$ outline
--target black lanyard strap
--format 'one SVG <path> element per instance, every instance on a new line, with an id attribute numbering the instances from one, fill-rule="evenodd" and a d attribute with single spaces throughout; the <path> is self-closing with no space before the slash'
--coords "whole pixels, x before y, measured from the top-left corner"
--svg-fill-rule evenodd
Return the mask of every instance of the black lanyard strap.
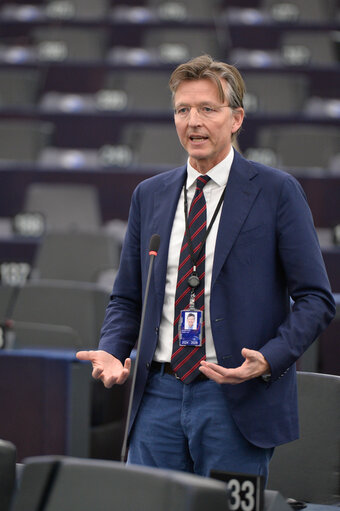
<path id="1" fill-rule="evenodd" d="M 193 250 L 190 229 L 188 219 L 188 204 L 187 195 L 186 184 L 184 184 L 184 209 L 186 229 L 186 235 L 188 242 L 189 249 L 194 273 L 196 272 L 196 265 L 207 238 L 209 234 L 214 223 L 218 213 L 222 205 L 225 193 L 226 187 L 224 189 L 222 193 L 216 208 L 215 209 L 213 216 L 207 229 L 204 237 L 201 243 L 201 246 L 195 258 L 195 255 Z"/>

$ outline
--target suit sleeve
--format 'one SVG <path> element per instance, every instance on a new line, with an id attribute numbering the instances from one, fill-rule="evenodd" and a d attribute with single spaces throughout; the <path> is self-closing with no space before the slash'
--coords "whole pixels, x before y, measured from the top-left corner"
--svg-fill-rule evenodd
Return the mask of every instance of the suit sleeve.
<path id="1" fill-rule="evenodd" d="M 130 208 L 127 232 L 125 238 L 122 250 L 120 265 L 119 270 L 114 283 L 113 290 L 106 312 L 101 332 L 99 348 L 110 353 L 124 362 L 125 358 L 129 356 L 138 338 L 142 303 L 142 285 L 140 251 L 140 187 L 137 187 L 133 195 Z"/>
<path id="2" fill-rule="evenodd" d="M 291 312 L 278 329 L 276 337 L 267 342 L 260 350 L 271 366 L 272 381 L 283 375 L 289 368 L 304 352 L 327 326 L 335 314 L 335 305 L 314 226 L 312 216 L 303 191 L 300 185 L 292 176 L 288 176 L 283 184 L 278 204 L 276 224 L 278 252 L 285 274 L 289 292 L 292 302 Z"/>

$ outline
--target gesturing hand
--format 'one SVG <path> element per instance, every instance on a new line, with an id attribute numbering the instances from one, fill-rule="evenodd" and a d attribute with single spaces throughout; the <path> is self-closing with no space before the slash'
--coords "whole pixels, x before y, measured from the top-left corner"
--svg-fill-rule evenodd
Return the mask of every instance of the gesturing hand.
<path id="1" fill-rule="evenodd" d="M 123 366 L 119 359 L 102 350 L 92 350 L 88 351 L 81 351 L 77 352 L 76 356 L 79 360 L 86 361 L 91 361 L 93 369 L 92 374 L 93 378 L 101 380 L 106 388 L 110 388 L 115 384 L 123 384 L 127 379 L 130 373 L 131 365 L 131 359 L 127 358 Z"/>
<path id="2" fill-rule="evenodd" d="M 270 367 L 267 361 L 260 351 L 243 348 L 241 353 L 245 360 L 242 365 L 236 368 L 225 368 L 217 364 L 204 361 L 201 362 L 200 371 L 209 378 L 221 384 L 223 383 L 238 384 L 265 374 L 270 373 Z"/>

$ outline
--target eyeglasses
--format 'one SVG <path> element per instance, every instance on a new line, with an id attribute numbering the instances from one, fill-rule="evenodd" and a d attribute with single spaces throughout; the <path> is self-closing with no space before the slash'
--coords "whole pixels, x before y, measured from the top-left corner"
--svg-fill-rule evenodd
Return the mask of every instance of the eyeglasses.
<path id="1" fill-rule="evenodd" d="M 204 104 L 196 107 L 188 105 L 182 105 L 174 109 L 174 114 L 182 119 L 186 119 L 195 107 L 196 111 L 201 118 L 213 118 L 220 113 L 222 108 L 232 108 L 228 105 L 220 105 Z"/>

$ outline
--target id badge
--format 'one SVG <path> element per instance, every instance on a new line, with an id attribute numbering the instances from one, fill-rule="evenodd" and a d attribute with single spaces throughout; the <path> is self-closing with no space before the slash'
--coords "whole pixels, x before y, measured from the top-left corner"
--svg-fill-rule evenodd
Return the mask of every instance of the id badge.
<path id="1" fill-rule="evenodd" d="M 190 309 L 186 310 L 182 310 L 180 314 L 179 331 L 179 342 L 180 346 L 192 346 L 194 347 L 202 345 L 202 319 L 203 321 L 202 311 L 198 310 L 193 310 Z"/>

